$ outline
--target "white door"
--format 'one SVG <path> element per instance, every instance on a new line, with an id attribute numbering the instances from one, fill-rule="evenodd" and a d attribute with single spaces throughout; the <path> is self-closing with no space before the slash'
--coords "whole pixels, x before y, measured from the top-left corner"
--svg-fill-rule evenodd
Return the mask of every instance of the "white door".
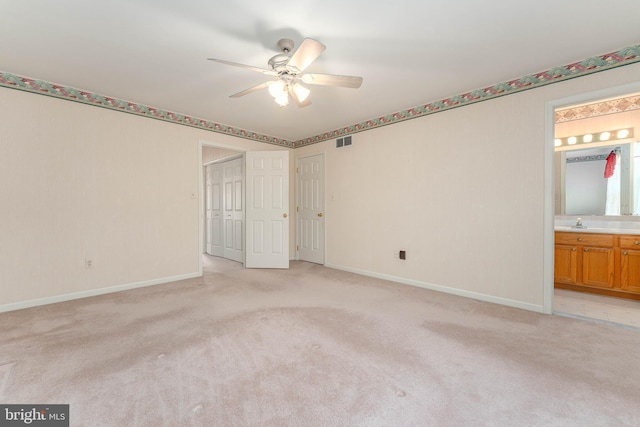
<path id="1" fill-rule="evenodd" d="M 316 263 L 324 264 L 324 224 L 325 220 L 324 211 L 324 155 L 318 155 L 298 159 L 297 170 L 297 214 L 298 226 L 297 231 L 298 239 L 297 246 L 299 259 Z"/>
<path id="2" fill-rule="evenodd" d="M 245 266 L 249 268 L 289 268 L 289 165 L 289 151 L 268 151 L 266 152 L 246 152 L 246 228 L 247 238 Z"/>
<path id="3" fill-rule="evenodd" d="M 222 167 L 219 163 L 206 166 L 206 191 L 205 195 L 206 205 L 206 229 L 207 253 L 216 256 L 224 256 L 223 237 L 223 212 L 222 208 L 223 200 L 223 191 Z"/>
<path id="4" fill-rule="evenodd" d="M 244 160 L 242 158 L 222 163 L 223 168 L 224 194 L 224 257 L 230 259 L 243 263 L 244 234 L 243 232 L 244 224 L 244 215 L 243 206 L 244 202 L 243 193 L 243 166 Z"/>

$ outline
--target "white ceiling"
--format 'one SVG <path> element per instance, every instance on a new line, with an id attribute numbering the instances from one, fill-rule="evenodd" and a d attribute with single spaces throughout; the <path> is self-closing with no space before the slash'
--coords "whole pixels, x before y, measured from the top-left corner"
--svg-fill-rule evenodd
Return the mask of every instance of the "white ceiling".
<path id="1" fill-rule="evenodd" d="M 400 0 L 384 2 L 357 0 L 290 1 L 142 0 L 0 0 L 0 70 L 188 115 L 293 141 L 409 108 L 628 47 L 639 43 L 638 21 L 640 6 L 639 0 L 540 0 L 527 2 L 510 0 Z M 312 105 L 301 109 L 293 104 L 280 109 L 265 89 L 234 100 L 228 96 L 267 80 L 262 74 L 205 60 L 210 56 L 266 69 L 268 59 L 277 53 L 277 40 L 287 37 L 299 44 L 307 36 L 326 44 L 327 50 L 306 70 L 312 72 L 363 76 L 364 82 L 360 89 L 311 86 Z"/>

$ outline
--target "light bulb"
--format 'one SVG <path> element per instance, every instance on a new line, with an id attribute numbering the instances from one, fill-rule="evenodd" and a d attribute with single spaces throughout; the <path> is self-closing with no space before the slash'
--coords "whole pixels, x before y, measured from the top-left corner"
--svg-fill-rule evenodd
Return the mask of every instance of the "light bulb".
<path id="1" fill-rule="evenodd" d="M 284 91 L 285 85 L 281 80 L 278 80 L 268 86 L 269 93 L 275 98 L 278 96 Z"/>
<path id="2" fill-rule="evenodd" d="M 563 144 L 562 143 L 561 139 L 555 139 L 554 141 L 554 145 L 555 147 L 559 147 Z"/>
<path id="3" fill-rule="evenodd" d="M 288 105 L 289 101 L 288 93 L 285 91 L 281 91 L 275 98 L 276 103 L 283 107 Z"/>
<path id="4" fill-rule="evenodd" d="M 601 141 L 605 141 L 609 140 L 610 136 L 610 132 L 604 132 L 600 134 L 600 139 Z"/>
<path id="5" fill-rule="evenodd" d="M 300 103 L 306 100 L 310 93 L 310 90 L 304 87 L 298 83 L 295 83 L 293 87 L 293 91 L 294 91 Z"/>
<path id="6" fill-rule="evenodd" d="M 568 138 L 568 143 L 569 145 L 573 145 L 577 143 L 577 138 L 574 136 L 572 136 Z"/>
<path id="7" fill-rule="evenodd" d="M 624 129 L 617 132 L 617 138 L 619 139 L 623 139 L 628 137 L 629 135 L 629 131 L 628 129 Z"/>
<path id="8" fill-rule="evenodd" d="M 593 135 L 591 134 L 585 134 L 583 137 L 583 142 L 588 143 L 592 142 L 593 138 Z"/>

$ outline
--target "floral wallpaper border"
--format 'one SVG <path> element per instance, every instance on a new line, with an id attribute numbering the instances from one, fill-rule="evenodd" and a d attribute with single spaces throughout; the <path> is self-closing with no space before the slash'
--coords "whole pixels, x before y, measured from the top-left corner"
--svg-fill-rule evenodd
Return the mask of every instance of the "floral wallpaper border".
<path id="1" fill-rule="evenodd" d="M 634 45 L 615 52 L 589 58 L 579 62 L 557 67 L 507 82 L 503 82 L 483 89 L 479 89 L 439 101 L 434 102 L 366 121 L 311 137 L 295 142 L 295 146 L 299 147 L 346 135 L 419 117 L 510 94 L 610 69 L 634 63 L 640 62 L 640 45 Z"/>
<path id="2" fill-rule="evenodd" d="M 152 118 L 194 127 L 201 129 L 270 144 L 293 148 L 301 147 L 339 137 L 424 116 L 518 92 L 622 66 L 640 62 L 640 45 L 634 45 L 615 52 L 589 58 L 579 62 L 557 67 L 513 80 L 451 97 L 355 124 L 299 140 L 292 141 L 210 121 L 139 104 L 85 91 L 19 76 L 6 72 L 0 72 L 0 86 L 59 98 Z"/>
<path id="3" fill-rule="evenodd" d="M 239 128 L 181 114 L 162 110 L 140 104 L 59 85 L 40 80 L 31 79 L 0 71 L 0 86 L 26 91 L 110 109 L 180 124 L 220 133 L 270 144 L 294 148 L 293 142 L 280 138 L 246 130 Z"/>

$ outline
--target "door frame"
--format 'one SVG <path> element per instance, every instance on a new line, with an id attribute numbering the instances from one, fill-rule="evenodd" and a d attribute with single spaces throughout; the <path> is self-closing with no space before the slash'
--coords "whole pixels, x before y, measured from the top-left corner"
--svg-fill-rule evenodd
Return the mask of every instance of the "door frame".
<path id="1" fill-rule="evenodd" d="M 554 199 L 554 144 L 555 122 L 555 109 L 583 103 L 594 102 L 604 99 L 627 95 L 631 93 L 640 92 L 640 81 L 632 83 L 610 87 L 599 90 L 582 93 L 545 102 L 544 175 L 543 252 L 543 312 L 549 314 L 553 313 L 554 275 L 554 222 L 555 218 Z"/>
<path id="2" fill-rule="evenodd" d="M 323 229 L 323 241 L 324 247 L 322 248 L 323 254 L 323 266 L 326 262 L 327 231 L 326 222 L 327 205 L 326 190 L 326 157 L 324 152 L 312 152 L 295 158 L 295 186 L 294 190 L 295 194 L 295 234 L 296 232 L 295 241 L 295 260 L 300 260 L 299 252 L 300 238 L 301 235 L 300 224 L 298 216 L 298 208 L 300 205 L 299 195 L 300 185 L 300 176 L 298 172 L 299 164 L 301 159 L 318 156 L 323 156 L 323 194 L 322 194 L 324 210 L 325 222 Z"/>
<path id="3" fill-rule="evenodd" d="M 203 209 L 207 208 L 206 207 L 206 173 L 205 171 L 208 166 L 216 164 L 220 164 L 241 158 L 244 158 L 244 153 L 238 153 L 238 154 L 222 159 L 209 162 L 202 164 L 203 170 Z M 203 252 L 207 254 L 206 228 L 206 225 L 203 225 Z M 207 223 L 206 222 L 206 210 L 204 213 L 203 224 Z"/>

